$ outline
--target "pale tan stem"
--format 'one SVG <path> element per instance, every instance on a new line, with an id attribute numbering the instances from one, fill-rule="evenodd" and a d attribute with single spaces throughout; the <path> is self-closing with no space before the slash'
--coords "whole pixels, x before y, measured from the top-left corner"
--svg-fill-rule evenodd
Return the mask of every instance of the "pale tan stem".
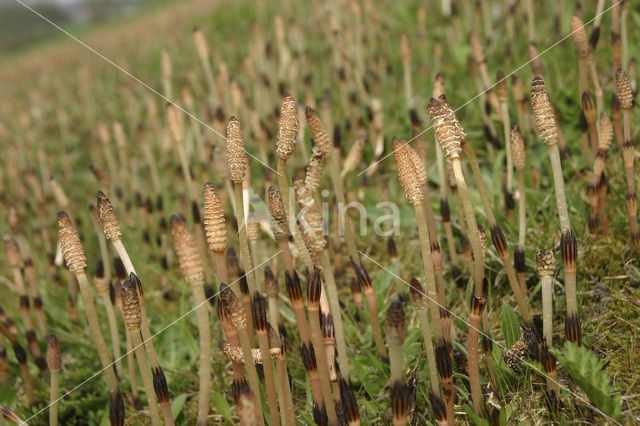
<path id="1" fill-rule="evenodd" d="M 504 132 L 505 141 L 506 161 L 506 189 L 509 194 L 512 194 L 513 190 L 513 161 L 511 149 L 510 136 L 510 124 L 508 104 L 507 102 L 501 102 L 502 119 Z"/>
<path id="2" fill-rule="evenodd" d="M 473 403 L 474 412 L 479 415 L 482 415 L 482 392 L 480 383 L 479 368 L 479 359 L 478 348 L 479 331 L 481 320 L 481 316 L 477 316 L 472 313 L 470 317 L 469 330 L 467 345 L 468 359 L 468 365 L 469 379 Z"/>
<path id="3" fill-rule="evenodd" d="M 350 378 L 349 360 L 348 359 L 342 319 L 342 314 L 339 303 L 338 292 L 334 277 L 334 273 L 327 251 L 323 250 L 320 258 L 327 290 L 331 313 L 333 318 L 336 340 L 336 345 L 341 376 L 345 378 Z"/>
<path id="4" fill-rule="evenodd" d="M 285 271 L 292 275 L 294 271 L 294 267 L 293 258 L 289 247 L 289 243 L 287 239 L 281 239 L 283 240 L 278 240 L 278 244 L 281 251 L 282 258 Z"/>
<path id="5" fill-rule="evenodd" d="M 458 191 L 462 199 L 465 217 L 469 232 L 469 238 L 471 245 L 474 258 L 474 268 L 473 272 L 474 286 L 474 293 L 476 297 L 482 297 L 482 290 L 484 271 L 484 258 L 481 245 L 480 237 L 471 201 L 469 195 L 462 169 L 460 159 L 453 159 L 452 163 L 455 178 L 457 182 Z"/>
<path id="6" fill-rule="evenodd" d="M 313 270 L 313 264 L 301 235 L 296 221 L 294 203 L 290 196 L 288 180 L 286 174 L 286 161 L 279 157 L 277 165 L 278 182 L 288 224 L 290 233 L 293 237 L 296 247 L 300 253 L 300 255 L 309 271 Z"/>
<path id="7" fill-rule="evenodd" d="M 440 319 L 440 308 L 438 304 L 438 297 L 432 260 L 431 258 L 430 239 L 424 214 L 424 209 L 421 203 L 414 204 L 414 207 L 418 228 L 425 279 L 427 295 L 429 302 L 429 308 L 431 316 L 431 322 L 434 329 L 434 337 L 437 341 L 442 335 L 442 327 Z"/>
<path id="8" fill-rule="evenodd" d="M 526 202 L 525 189 L 524 174 L 524 170 L 517 170 L 518 178 L 519 204 L 519 218 L 518 222 L 519 230 L 519 238 L 518 242 L 523 251 L 525 246 L 526 232 Z"/>
<path id="9" fill-rule="evenodd" d="M 113 395 L 118 394 L 118 384 L 114 368 L 111 362 L 111 358 L 108 352 L 104 338 L 101 331 L 88 279 L 85 270 L 80 270 L 75 272 L 81 295 L 83 299 L 85 311 L 89 325 L 91 338 L 93 339 L 98 355 L 104 371 L 109 391 Z"/>
<path id="10" fill-rule="evenodd" d="M 151 334 L 145 307 L 144 300 L 140 299 L 141 321 L 141 332 L 146 352 L 152 369 L 159 367 L 156 353 Z M 121 259 L 125 268 L 125 271 L 129 274 L 134 273 L 137 277 L 137 274 L 130 258 L 122 242 L 119 238 L 118 240 L 112 240 L 112 243 L 118 255 Z"/>
<path id="11" fill-rule="evenodd" d="M 552 338 L 552 331 L 553 325 L 552 321 L 553 315 L 553 303 L 552 299 L 553 285 L 553 277 L 544 277 L 541 279 L 542 295 L 543 321 L 543 335 L 547 345 L 549 348 L 553 347 Z"/>
<path id="12" fill-rule="evenodd" d="M 108 295 L 102 298 L 105 309 L 107 314 L 111 337 L 113 353 L 116 364 L 116 370 L 122 372 L 121 350 L 120 345 L 118 326 L 115 311 Z"/>
<path id="13" fill-rule="evenodd" d="M 315 350 L 319 376 L 323 397 L 325 404 L 329 425 L 338 425 L 334 399 L 332 395 L 329 377 L 329 369 L 326 356 L 322 348 L 324 347 L 319 314 L 319 306 L 308 306 L 312 342 Z"/>
<path id="14" fill-rule="evenodd" d="M 270 424 L 277 425 L 280 423 L 280 417 L 278 411 L 278 402 L 275 384 L 276 384 L 272 361 L 270 357 L 266 355 L 263 355 L 263 364 L 264 378 L 267 400 L 269 411 L 269 416 Z M 269 354 L 270 348 L 268 335 L 267 335 L 266 329 L 262 331 L 257 331 L 259 346 L 262 354 Z"/>
<path id="15" fill-rule="evenodd" d="M 431 389 L 436 395 L 440 395 L 439 382 L 434 349 L 432 339 L 431 326 L 429 323 L 428 314 L 424 309 L 417 312 L 419 317 L 421 328 L 428 364 Z"/>
<path id="16" fill-rule="evenodd" d="M 58 402 L 59 394 L 60 372 L 59 370 L 50 370 L 50 397 L 49 418 L 49 422 L 50 426 L 58 426 Z"/>
<path id="17" fill-rule="evenodd" d="M 134 405 L 139 402 L 139 395 L 137 383 L 137 379 L 135 371 L 135 355 L 133 349 L 133 345 L 132 341 L 131 334 L 128 329 L 125 328 L 126 337 L 127 359 L 131 389 L 132 396 L 134 401 Z"/>
<path id="18" fill-rule="evenodd" d="M 133 344 L 138 366 L 146 393 L 150 415 L 152 425 L 162 425 L 159 410 L 156 401 L 154 388 L 149 366 L 147 362 L 147 358 L 139 329 L 135 330 L 130 330 Z"/>
<path id="19" fill-rule="evenodd" d="M 242 186 L 242 182 L 234 182 L 234 192 L 237 209 L 236 210 L 236 216 L 238 224 L 239 241 L 241 252 L 241 263 L 246 275 L 247 282 L 251 296 L 256 290 L 256 279 L 250 250 L 246 226 L 247 226 L 244 208 L 244 204 Z M 250 314 L 248 320 L 252 321 Z"/>
<path id="20" fill-rule="evenodd" d="M 276 358 L 276 371 L 278 382 L 278 393 L 282 422 L 282 426 L 294 426 L 296 425 L 294 408 L 286 368 L 286 363 L 284 358 Z"/>
<path id="21" fill-rule="evenodd" d="M 259 381 L 257 372 L 254 362 L 248 361 L 245 364 L 245 370 L 247 374 L 247 381 L 253 393 L 258 401 L 260 400 L 260 392 Z M 244 358 L 245 360 L 253 360 L 249 336 L 246 328 L 238 329 L 238 335 L 242 349 Z M 262 407 L 261 402 L 255 406 L 259 413 L 260 423 L 264 425 Z"/>
<path id="22" fill-rule="evenodd" d="M 341 222 L 343 224 L 344 236 L 347 247 L 348 255 L 354 262 L 358 259 L 355 239 L 351 228 L 345 219 L 346 213 L 345 208 L 346 204 L 346 200 L 342 178 L 339 171 L 338 160 L 339 162 L 338 155 L 335 151 L 334 155 L 328 160 L 329 172 L 337 202 L 338 202 L 338 210 Z"/>
<path id="23" fill-rule="evenodd" d="M 192 284 L 191 287 L 193 294 L 197 317 L 199 333 L 200 354 L 198 376 L 199 374 L 198 415 L 197 423 L 201 426 L 209 424 L 208 418 L 209 410 L 209 401 L 211 382 L 211 364 L 210 360 L 211 346 L 211 333 L 204 289 L 204 282 Z"/>

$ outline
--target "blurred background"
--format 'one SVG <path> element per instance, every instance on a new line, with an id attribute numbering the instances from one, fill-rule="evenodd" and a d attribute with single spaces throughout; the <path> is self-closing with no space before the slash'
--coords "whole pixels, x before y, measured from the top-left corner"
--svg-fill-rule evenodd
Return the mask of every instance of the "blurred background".
<path id="1" fill-rule="evenodd" d="M 133 13 L 142 6 L 165 3 L 167 2 L 162 0 L 20 0 L 52 21 L 67 28 L 71 26 L 76 29 L 114 17 Z M 16 52 L 36 42 L 53 37 L 59 37 L 59 33 L 56 29 L 15 0 L 0 0 L 0 56 Z"/>

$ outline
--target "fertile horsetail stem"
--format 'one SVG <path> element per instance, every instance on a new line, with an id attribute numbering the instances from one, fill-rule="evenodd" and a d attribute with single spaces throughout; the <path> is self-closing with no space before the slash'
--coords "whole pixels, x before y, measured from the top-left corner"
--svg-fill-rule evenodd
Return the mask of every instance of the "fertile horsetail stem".
<path id="1" fill-rule="evenodd" d="M 87 262 L 82 243 L 76 230 L 70 218 L 64 211 L 59 211 L 58 216 L 58 230 L 60 245 L 67 268 L 75 274 L 85 306 L 85 311 L 91 332 L 90 334 L 95 344 L 106 379 L 110 394 L 110 418 L 112 424 L 124 424 L 124 404 L 119 389 L 114 367 L 111 363 L 111 357 L 108 352 L 100 327 L 94 304 L 89 282 L 86 273 Z"/>
<path id="2" fill-rule="evenodd" d="M 518 227 L 519 231 L 518 244 L 514 252 L 514 261 L 520 286 L 523 295 L 527 295 L 527 289 L 524 275 L 525 257 L 524 251 L 526 235 L 526 198 L 525 189 L 524 172 L 526 165 L 526 149 L 523 137 L 518 126 L 516 125 L 511 127 L 510 138 L 511 151 L 513 158 L 513 163 L 517 172 L 519 204 L 518 219 Z"/>
<path id="3" fill-rule="evenodd" d="M 552 250 L 547 249 L 536 252 L 536 265 L 538 275 L 541 281 L 542 293 L 543 321 L 543 336 L 548 348 L 553 347 L 552 334 L 553 303 L 552 299 L 553 289 L 553 278 L 555 271 L 555 257 Z"/>
<path id="4" fill-rule="evenodd" d="M 211 340 L 209 317 L 204 289 L 205 273 L 194 236 L 190 233 L 186 223 L 180 217 L 173 215 L 170 220 L 173 242 L 184 279 L 189 285 L 193 294 L 198 323 L 200 348 L 199 381 L 198 425 L 209 425 L 208 417 L 211 376 L 210 354 Z"/>
<path id="5" fill-rule="evenodd" d="M 567 310 L 565 322 L 565 333 L 568 340 L 580 344 L 581 339 L 580 324 L 578 313 L 576 287 L 576 274 L 577 246 L 576 239 L 571 227 L 565 193 L 559 149 L 557 145 L 558 137 L 558 131 L 556 125 L 555 115 L 545 88 L 544 80 L 540 77 L 535 77 L 532 83 L 532 110 L 538 136 L 548 147 L 553 172 L 555 193 L 558 212 L 562 235 L 561 240 L 561 247 L 566 290 Z"/>
<path id="6" fill-rule="evenodd" d="M 263 354 L 269 353 L 270 349 L 270 345 L 267 327 L 267 314 L 266 301 L 260 292 L 256 291 L 253 296 L 252 306 L 254 325 L 258 338 L 260 349 Z M 264 379 L 266 391 L 270 422 L 273 424 L 280 424 L 280 417 L 278 411 L 278 401 L 276 393 L 276 387 L 275 376 L 272 362 L 270 357 L 264 356 L 263 363 Z"/>
<path id="7" fill-rule="evenodd" d="M 122 310 L 124 322 L 132 337 L 132 341 L 141 377 L 146 391 L 151 421 L 153 425 L 162 425 L 159 411 L 155 401 L 153 382 L 143 345 L 140 331 L 142 319 L 137 284 L 137 277 L 132 272 L 129 278 L 123 284 L 121 290 Z"/>

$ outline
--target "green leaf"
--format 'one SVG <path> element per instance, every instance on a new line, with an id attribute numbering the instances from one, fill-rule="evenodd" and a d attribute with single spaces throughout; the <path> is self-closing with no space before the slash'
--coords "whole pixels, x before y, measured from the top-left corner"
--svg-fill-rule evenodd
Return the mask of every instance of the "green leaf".
<path id="1" fill-rule="evenodd" d="M 489 421 L 480 416 L 476 415 L 471 407 L 467 406 L 465 406 L 465 411 L 467 415 L 474 425 L 479 426 L 490 426 L 490 425 Z"/>
<path id="2" fill-rule="evenodd" d="M 508 348 L 516 341 L 520 338 L 521 334 L 520 329 L 520 323 L 518 318 L 516 314 L 513 310 L 507 303 L 503 302 L 502 307 L 502 329 L 505 340 L 505 344 Z"/>
<path id="3" fill-rule="evenodd" d="M 174 419 L 178 417 L 182 411 L 187 397 L 186 393 L 183 393 L 174 398 L 174 399 L 171 405 L 171 412 Z"/>
<path id="4" fill-rule="evenodd" d="M 232 420 L 230 408 L 228 403 L 224 396 L 220 393 L 216 391 L 213 391 L 213 395 L 214 403 L 219 414 L 220 414 L 228 420 L 228 421 L 233 423 L 233 418 Z"/>
<path id="5" fill-rule="evenodd" d="M 611 379 L 604 369 L 604 364 L 595 353 L 583 346 L 578 347 L 575 343 L 565 342 L 564 351 L 564 356 L 559 350 L 553 349 L 551 351 L 558 361 L 566 370 L 574 381 L 589 397 L 595 406 L 607 415 L 617 421 L 621 421 L 622 417 L 621 408 L 621 395 L 611 396 L 616 390 L 611 384 Z"/>

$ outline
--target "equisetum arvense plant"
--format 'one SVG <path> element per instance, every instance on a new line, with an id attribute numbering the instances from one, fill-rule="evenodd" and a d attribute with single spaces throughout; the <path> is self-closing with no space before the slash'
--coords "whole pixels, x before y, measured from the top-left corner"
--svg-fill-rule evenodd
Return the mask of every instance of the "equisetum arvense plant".
<path id="1" fill-rule="evenodd" d="M 548 96 L 543 79 L 538 76 L 533 79 L 531 95 L 532 111 L 538 136 L 548 147 L 553 174 L 556 202 L 562 235 L 560 245 L 562 256 L 565 279 L 567 310 L 565 322 L 565 333 L 567 340 L 581 344 L 581 332 L 576 287 L 577 242 L 571 227 L 565 191 L 560 154 L 557 143 L 558 137 L 555 115 Z"/>

